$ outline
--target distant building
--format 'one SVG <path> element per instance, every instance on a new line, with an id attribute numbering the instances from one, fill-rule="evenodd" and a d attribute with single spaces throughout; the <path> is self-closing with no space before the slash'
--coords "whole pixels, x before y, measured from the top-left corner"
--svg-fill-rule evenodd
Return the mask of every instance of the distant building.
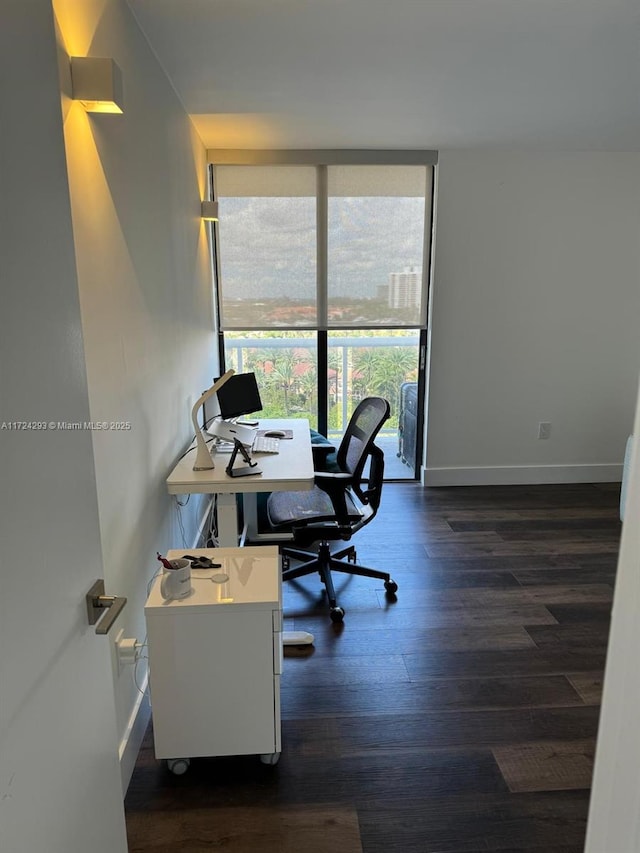
<path id="1" fill-rule="evenodd" d="M 421 303 L 421 298 L 422 278 L 421 271 L 411 267 L 400 273 L 391 273 L 389 277 L 389 282 L 388 305 L 392 308 L 397 308 L 418 307 Z"/>

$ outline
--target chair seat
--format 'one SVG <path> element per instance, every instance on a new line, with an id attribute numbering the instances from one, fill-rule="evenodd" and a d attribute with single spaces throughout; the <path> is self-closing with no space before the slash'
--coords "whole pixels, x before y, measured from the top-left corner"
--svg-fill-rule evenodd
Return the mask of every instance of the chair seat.
<path id="1" fill-rule="evenodd" d="M 327 493 L 315 485 L 310 491 L 286 492 L 275 492 L 270 495 L 267 506 L 269 521 L 273 527 L 291 526 L 295 523 L 303 520 L 306 524 L 310 523 L 335 520 L 335 509 Z M 351 521 L 357 521 L 362 517 L 362 513 L 358 508 L 348 492 L 345 494 L 348 514 Z"/>

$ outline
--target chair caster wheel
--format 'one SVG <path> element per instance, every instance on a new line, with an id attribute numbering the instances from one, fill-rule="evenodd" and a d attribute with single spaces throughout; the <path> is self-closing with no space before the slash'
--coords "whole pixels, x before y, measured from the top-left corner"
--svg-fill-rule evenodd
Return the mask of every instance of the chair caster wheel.
<path id="1" fill-rule="evenodd" d="M 340 623 L 343 621 L 345 613 L 344 609 L 338 606 L 330 609 L 330 617 L 332 622 L 336 623 Z"/>
<path id="2" fill-rule="evenodd" d="M 276 752 L 272 753 L 260 754 L 260 760 L 262 764 L 271 766 L 275 766 L 278 762 L 280 758 L 280 752 Z"/>
<path id="3" fill-rule="evenodd" d="M 391 594 L 395 594 L 398 590 L 398 586 L 396 582 L 391 579 L 384 582 L 384 586 L 387 593 Z"/>
<path id="4" fill-rule="evenodd" d="M 182 775 L 186 773 L 190 765 L 190 759 L 186 758 L 178 758 L 176 759 L 171 759 L 167 760 L 167 766 L 170 771 L 175 775 Z"/>

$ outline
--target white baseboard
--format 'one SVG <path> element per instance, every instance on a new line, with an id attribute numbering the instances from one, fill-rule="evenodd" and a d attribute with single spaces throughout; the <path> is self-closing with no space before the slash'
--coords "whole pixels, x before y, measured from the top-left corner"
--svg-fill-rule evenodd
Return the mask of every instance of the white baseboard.
<path id="1" fill-rule="evenodd" d="M 123 799 L 126 794 L 135 766 L 138 755 L 151 715 L 151 709 L 148 686 L 148 673 L 141 686 L 144 692 L 140 693 L 131 713 L 126 730 L 120 742 L 119 753 Z"/>
<path id="2" fill-rule="evenodd" d="M 421 468 L 421 484 L 428 487 L 447 486 L 556 484 L 621 482 L 623 466 L 619 464 L 598 464 L 594 465 L 541 465 L 521 466 Z"/>

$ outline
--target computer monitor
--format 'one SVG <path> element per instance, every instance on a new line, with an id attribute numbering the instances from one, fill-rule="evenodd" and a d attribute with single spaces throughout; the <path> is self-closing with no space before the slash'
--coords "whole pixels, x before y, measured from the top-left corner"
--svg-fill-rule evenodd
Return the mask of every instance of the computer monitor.
<path id="1" fill-rule="evenodd" d="M 235 374 L 204 404 L 204 414 L 205 428 L 209 425 L 214 417 L 219 417 L 225 420 L 230 420 L 259 411 L 263 408 L 254 372 Z M 214 405 L 217 400 L 217 407 Z"/>

